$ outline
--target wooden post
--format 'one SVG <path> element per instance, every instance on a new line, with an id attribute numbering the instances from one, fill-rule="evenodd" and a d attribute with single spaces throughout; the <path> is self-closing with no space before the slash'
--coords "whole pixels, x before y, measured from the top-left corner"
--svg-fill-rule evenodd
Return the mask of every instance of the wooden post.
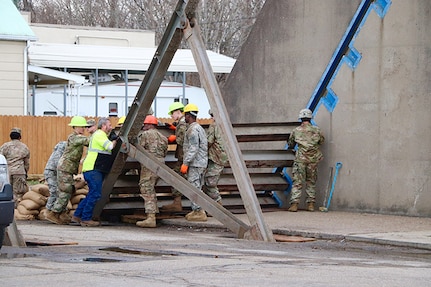
<path id="1" fill-rule="evenodd" d="M 256 231 L 254 236 L 260 236 L 263 241 L 274 242 L 273 234 L 264 221 L 263 216 L 254 188 L 235 135 L 216 79 L 212 70 L 197 20 L 194 18 L 190 20 L 184 31 L 184 37 L 189 44 L 199 72 L 200 78 L 203 84 L 213 113 L 216 121 L 218 125 L 221 129 L 225 147 L 228 154 L 229 160 L 231 166 L 249 219 L 252 226 L 252 230 Z"/>
<path id="2" fill-rule="evenodd" d="M 6 228 L 6 238 L 5 238 L 7 243 L 14 247 L 25 247 L 27 246 L 25 241 L 22 236 L 17 227 L 15 219 L 14 219 L 12 223 Z"/>

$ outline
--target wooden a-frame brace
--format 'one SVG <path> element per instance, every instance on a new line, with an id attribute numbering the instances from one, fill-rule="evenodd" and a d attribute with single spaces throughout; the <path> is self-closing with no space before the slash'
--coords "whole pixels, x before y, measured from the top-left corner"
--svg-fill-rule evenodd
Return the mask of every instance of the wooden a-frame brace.
<path id="1" fill-rule="evenodd" d="M 128 156 L 134 158 L 160 177 L 169 185 L 173 186 L 189 199 L 199 205 L 236 234 L 238 238 L 243 238 L 274 242 L 272 231 L 265 224 L 258 200 L 238 144 L 217 83 L 208 58 L 195 15 L 199 0 L 179 0 L 164 35 L 141 85 L 119 134 L 119 139 L 113 153 L 115 159 L 111 171 L 104 180 L 101 198 L 96 205 L 94 212 L 94 216 L 98 217 L 109 200 L 110 193 L 118 177 L 121 173 Z M 152 103 L 174 55 L 178 48 L 183 38 L 189 43 L 195 61 L 211 107 L 215 118 L 222 131 L 222 136 L 229 159 L 251 226 L 246 224 L 237 218 L 230 212 L 201 191 L 194 187 L 186 180 L 146 151 L 137 144 L 137 136 L 141 128 L 142 123 Z"/>

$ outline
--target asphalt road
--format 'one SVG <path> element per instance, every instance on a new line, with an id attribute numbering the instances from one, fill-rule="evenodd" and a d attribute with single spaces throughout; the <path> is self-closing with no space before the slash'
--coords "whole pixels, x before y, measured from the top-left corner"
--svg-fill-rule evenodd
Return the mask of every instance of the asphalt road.
<path id="1" fill-rule="evenodd" d="M 5 246 L 1 249 L 0 262 L 0 278 L 1 286 L 136 286 L 374 286 L 429 286 L 431 281 L 431 251 L 427 250 L 352 242 L 344 240 L 319 240 L 307 242 L 285 242 L 269 243 L 236 239 L 230 231 L 220 228 L 208 228 L 169 226 L 164 225 L 154 229 L 144 229 L 129 225 L 112 225 L 94 228 L 85 228 L 78 226 L 60 226 L 38 221 L 31 222 L 19 222 L 18 227 L 29 246 L 22 248 Z"/>

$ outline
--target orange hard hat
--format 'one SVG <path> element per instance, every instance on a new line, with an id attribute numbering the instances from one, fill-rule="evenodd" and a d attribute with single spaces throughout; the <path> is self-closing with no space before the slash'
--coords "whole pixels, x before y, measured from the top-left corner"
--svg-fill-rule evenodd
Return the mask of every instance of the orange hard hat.
<path id="1" fill-rule="evenodd" d="M 144 121 L 144 124 L 149 124 L 158 125 L 158 121 L 156 117 L 152 115 L 147 115 Z"/>

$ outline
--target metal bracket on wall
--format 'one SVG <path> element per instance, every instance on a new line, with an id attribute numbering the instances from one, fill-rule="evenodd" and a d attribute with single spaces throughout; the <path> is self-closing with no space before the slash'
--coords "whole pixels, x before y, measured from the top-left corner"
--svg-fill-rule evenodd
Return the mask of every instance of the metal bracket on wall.
<path id="1" fill-rule="evenodd" d="M 354 48 L 354 43 L 356 38 L 367 18 L 371 10 L 374 10 L 380 18 L 384 17 L 392 3 L 392 0 L 363 0 L 359 6 L 345 33 L 342 38 L 329 63 L 310 99 L 307 106 L 313 113 L 314 116 L 322 103 L 331 114 L 338 102 L 338 98 L 334 91 L 331 88 L 333 82 L 342 64 L 345 63 L 354 71 L 363 56 Z"/>

